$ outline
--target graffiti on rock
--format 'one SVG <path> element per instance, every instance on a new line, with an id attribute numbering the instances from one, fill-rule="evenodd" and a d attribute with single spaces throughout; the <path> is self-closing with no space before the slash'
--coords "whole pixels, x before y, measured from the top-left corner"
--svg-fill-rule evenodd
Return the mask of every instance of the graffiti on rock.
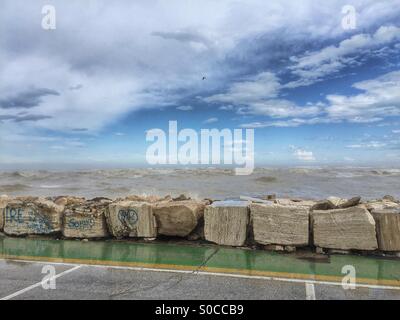
<path id="1" fill-rule="evenodd" d="M 118 218 L 121 223 L 126 227 L 129 228 L 133 228 L 136 224 L 138 220 L 138 215 L 136 210 L 131 208 L 129 209 L 123 209 L 119 210 L 118 214 Z"/>
<path id="2" fill-rule="evenodd" d="M 26 212 L 24 208 L 12 208 L 6 207 L 5 213 L 6 223 L 19 225 L 23 225 L 28 229 L 32 230 L 35 233 L 49 233 L 53 231 L 51 223 L 48 218 L 40 214 L 39 212 L 32 208 L 28 208 Z"/>
<path id="3" fill-rule="evenodd" d="M 6 211 L 5 215 L 5 219 L 6 223 L 16 223 L 20 224 L 24 223 L 23 214 L 23 209 L 21 208 L 11 208 L 7 207 L 5 211 Z"/>
<path id="4" fill-rule="evenodd" d="M 89 218 L 77 220 L 78 219 L 71 218 L 67 223 L 68 228 L 78 230 L 89 230 L 93 228 L 95 224 L 95 222 L 93 218 Z"/>

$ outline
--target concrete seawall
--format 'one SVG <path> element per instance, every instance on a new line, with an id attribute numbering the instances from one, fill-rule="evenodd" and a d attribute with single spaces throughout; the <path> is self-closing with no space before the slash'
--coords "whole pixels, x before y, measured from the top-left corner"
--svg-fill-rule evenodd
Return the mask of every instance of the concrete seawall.
<path id="1" fill-rule="evenodd" d="M 21 237 L 35 235 L 44 235 L 56 238 L 74 239 L 139 238 L 150 241 L 160 238 L 176 237 L 194 241 L 206 241 L 225 246 L 236 246 L 278 251 L 294 252 L 297 248 L 308 248 L 319 253 L 340 253 L 361 252 L 362 254 L 400 256 L 400 202 L 389 195 L 375 201 L 362 202 L 360 197 L 349 199 L 342 199 L 333 197 L 320 201 L 315 201 L 296 199 L 280 199 L 271 195 L 261 199 L 244 197 L 239 201 L 215 201 L 207 199 L 201 200 L 190 199 L 182 195 L 174 199 L 168 196 L 163 198 L 152 196 L 132 196 L 117 199 L 97 198 L 89 200 L 82 198 L 65 196 L 53 198 L 23 197 L 0 196 L 0 231 L 7 236 Z"/>

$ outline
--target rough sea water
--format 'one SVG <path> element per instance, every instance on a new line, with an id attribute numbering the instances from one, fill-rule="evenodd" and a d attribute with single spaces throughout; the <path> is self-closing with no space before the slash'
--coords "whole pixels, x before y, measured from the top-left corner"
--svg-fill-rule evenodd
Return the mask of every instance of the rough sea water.
<path id="1" fill-rule="evenodd" d="M 186 194 L 192 197 L 219 199 L 233 199 L 242 196 L 251 196 L 255 197 L 270 194 L 275 194 L 279 197 L 296 197 L 310 199 L 321 199 L 331 196 L 350 197 L 359 195 L 366 199 L 378 198 L 388 194 L 400 198 L 400 168 L 337 168 L 302 168 L 257 168 L 250 176 L 235 176 L 233 170 L 229 169 L 208 168 L 196 169 L 126 169 L 104 170 L 50 171 L 0 171 L 0 194 L 7 194 L 12 196 L 21 195 L 46 196 L 72 195 L 83 196 L 88 198 L 103 196 L 112 198 L 135 194 L 139 195 L 152 194 L 160 196 Z"/>

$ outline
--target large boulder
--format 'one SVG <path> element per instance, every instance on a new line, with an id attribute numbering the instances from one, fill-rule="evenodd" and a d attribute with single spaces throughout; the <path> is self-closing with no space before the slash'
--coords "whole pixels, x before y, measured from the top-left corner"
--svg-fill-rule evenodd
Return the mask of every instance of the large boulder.
<path id="1" fill-rule="evenodd" d="M 292 246 L 306 246 L 309 242 L 309 217 L 310 211 L 308 206 L 278 205 L 252 204 L 250 206 L 250 211 L 252 220 L 254 240 L 259 244 L 268 245 L 272 244 Z"/>
<path id="2" fill-rule="evenodd" d="M 314 205 L 311 208 L 312 211 L 317 210 L 322 210 L 341 209 L 348 208 L 359 205 L 361 200 L 359 196 L 348 199 L 341 198 L 331 196 L 333 197 L 329 197 L 325 200 L 319 201 Z"/>
<path id="3" fill-rule="evenodd" d="M 380 200 L 375 200 L 369 201 L 366 203 L 365 204 L 366 208 L 371 212 L 375 210 L 398 209 L 400 209 L 400 204 L 398 204 L 398 203 L 384 198 Z"/>
<path id="4" fill-rule="evenodd" d="M 400 209 L 383 209 L 371 211 L 375 220 L 376 224 L 376 228 L 378 244 L 380 250 L 385 251 L 400 251 Z"/>
<path id="5" fill-rule="evenodd" d="M 0 231 L 3 231 L 4 226 L 5 210 L 6 207 L 9 201 L 10 203 L 11 199 L 11 198 L 6 195 L 1 195 L 0 198 Z"/>
<path id="6" fill-rule="evenodd" d="M 204 221 L 204 231 L 206 240 L 222 245 L 237 246 L 242 246 L 246 243 L 249 218 L 248 202 L 240 201 L 218 201 L 205 208 Z"/>
<path id="7" fill-rule="evenodd" d="M 312 200 L 292 199 L 280 198 L 279 198 L 280 199 L 275 199 L 275 203 L 282 206 L 290 206 L 303 207 L 310 208 L 314 206 L 317 202 Z"/>
<path id="8" fill-rule="evenodd" d="M 111 203 L 106 211 L 106 219 L 110 233 L 115 237 L 120 238 L 127 237 L 153 238 L 157 237 L 157 223 L 150 203 L 133 201 L 117 201 L 112 203 Z"/>
<path id="9" fill-rule="evenodd" d="M 355 206 L 356 206 L 360 203 L 361 199 L 362 198 L 358 196 L 348 199 L 344 199 L 337 197 L 330 197 L 326 200 L 330 203 L 332 208 L 335 209 L 342 209 L 349 208 Z"/>
<path id="10" fill-rule="evenodd" d="M 154 203 L 164 201 L 172 201 L 172 200 L 171 196 L 159 197 L 160 196 L 150 195 L 129 195 L 124 198 L 120 198 L 115 201 L 132 201 L 139 202 Z"/>
<path id="11" fill-rule="evenodd" d="M 85 202 L 85 198 L 70 196 L 59 196 L 54 199 L 54 203 L 58 205 L 66 207 L 67 206 L 77 205 L 82 203 Z"/>
<path id="12" fill-rule="evenodd" d="M 321 200 L 316 203 L 311 207 L 311 211 L 320 210 L 330 210 L 335 208 L 331 201 L 325 200 Z"/>
<path id="13" fill-rule="evenodd" d="M 105 211 L 108 205 L 108 201 L 88 201 L 84 202 L 78 201 L 70 201 L 68 205 L 65 208 L 63 216 L 63 225 L 62 232 L 65 237 L 70 238 L 103 238 L 108 236 L 107 225 L 105 219 Z"/>
<path id="14" fill-rule="evenodd" d="M 8 203 L 5 209 L 4 233 L 11 235 L 46 235 L 59 232 L 61 231 L 63 207 L 55 204 L 54 202 L 41 198 L 26 197 L 28 198 L 17 198 Z"/>
<path id="15" fill-rule="evenodd" d="M 158 231 L 159 234 L 169 236 L 173 236 L 186 237 L 195 229 L 204 214 L 205 203 L 194 200 L 183 200 L 185 201 L 160 202 L 153 205 L 153 211 L 157 221 Z"/>
<path id="16" fill-rule="evenodd" d="M 399 203 L 398 199 L 397 201 L 396 198 L 394 196 L 388 195 L 386 195 L 381 199 L 386 200 L 393 202 Z"/>
<path id="17" fill-rule="evenodd" d="M 339 209 L 323 211 L 314 211 L 312 214 L 312 229 L 314 245 L 323 248 L 347 250 L 355 249 L 356 250 L 374 250 L 378 248 L 375 227 L 375 222 L 368 210 L 360 206 L 343 209 Z"/>

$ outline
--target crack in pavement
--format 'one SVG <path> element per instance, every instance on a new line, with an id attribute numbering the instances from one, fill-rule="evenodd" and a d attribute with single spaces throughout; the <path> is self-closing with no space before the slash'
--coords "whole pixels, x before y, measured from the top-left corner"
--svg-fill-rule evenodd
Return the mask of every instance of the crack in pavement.
<path id="1" fill-rule="evenodd" d="M 216 248 L 213 253 L 208 256 L 196 269 L 191 272 L 192 276 L 193 275 L 199 272 L 201 268 L 205 266 L 211 259 L 219 250 L 219 248 Z M 179 279 L 176 283 L 171 286 L 166 289 L 169 290 L 177 286 L 183 279 L 183 275 L 181 275 L 180 274 Z"/>
<path id="2" fill-rule="evenodd" d="M 179 274 L 181 275 L 174 275 L 168 278 L 160 283 L 143 288 L 142 288 L 136 290 L 132 290 L 135 285 L 135 283 L 134 283 L 127 288 L 122 290 L 118 292 L 114 292 L 109 295 L 110 299 L 123 295 L 131 293 L 132 294 L 139 292 L 149 291 L 169 282 L 175 278 L 176 278 L 177 281 L 165 289 L 167 291 L 175 287 L 180 284 L 183 280 L 183 274 Z M 202 268 L 216 255 L 220 248 L 216 248 L 209 256 L 205 258 L 201 264 L 194 270 L 189 274 L 193 275 L 199 272 L 201 268 Z"/>

